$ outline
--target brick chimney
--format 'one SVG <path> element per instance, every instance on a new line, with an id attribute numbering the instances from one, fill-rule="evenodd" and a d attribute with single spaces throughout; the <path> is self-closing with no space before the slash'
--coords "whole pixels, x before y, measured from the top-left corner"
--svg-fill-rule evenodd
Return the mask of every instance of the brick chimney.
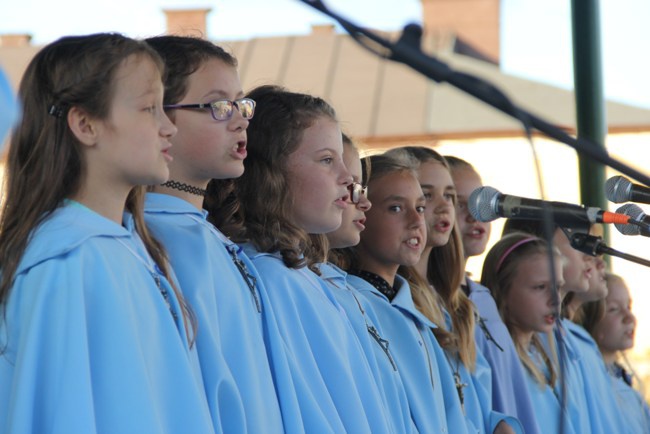
<path id="1" fill-rule="evenodd" d="M 209 8 L 200 9 L 166 9 L 162 11 L 166 14 L 167 26 L 167 33 L 184 36 L 199 36 L 207 39 L 207 16 L 211 9 Z"/>
<path id="2" fill-rule="evenodd" d="M 311 33 L 315 35 L 330 35 L 335 34 L 335 26 L 331 24 L 313 24 L 311 27 Z"/>
<path id="3" fill-rule="evenodd" d="M 5 47 L 24 47 L 29 46 L 32 38 L 31 34 L 0 34 L 0 46 Z"/>
<path id="4" fill-rule="evenodd" d="M 500 57 L 500 0 L 422 0 L 423 20 L 425 31 L 448 32 L 453 32 L 462 40 L 498 64 Z"/>

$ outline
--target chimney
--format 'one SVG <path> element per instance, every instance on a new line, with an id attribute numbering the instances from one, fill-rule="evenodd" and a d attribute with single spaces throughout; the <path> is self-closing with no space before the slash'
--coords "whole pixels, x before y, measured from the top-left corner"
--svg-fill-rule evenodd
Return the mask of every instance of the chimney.
<path id="1" fill-rule="evenodd" d="M 0 34 L 0 47 L 24 47 L 29 46 L 32 38 L 31 34 Z"/>
<path id="2" fill-rule="evenodd" d="M 311 34 L 314 35 L 330 35 L 335 34 L 335 26 L 331 24 L 315 24 L 311 26 Z"/>
<path id="3" fill-rule="evenodd" d="M 498 63 L 500 58 L 500 0 L 422 0 L 424 30 L 429 32 L 433 31 L 452 32 L 460 39 L 488 58 Z"/>
<path id="4" fill-rule="evenodd" d="M 184 36 L 197 36 L 207 39 L 207 15 L 212 10 L 208 7 L 203 9 L 166 9 L 162 11 L 166 14 L 167 26 L 167 33 Z"/>

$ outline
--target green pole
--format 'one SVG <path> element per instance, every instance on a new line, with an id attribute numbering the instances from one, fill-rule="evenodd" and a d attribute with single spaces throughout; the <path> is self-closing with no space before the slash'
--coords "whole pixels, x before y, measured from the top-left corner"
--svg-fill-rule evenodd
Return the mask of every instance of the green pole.
<path id="1" fill-rule="evenodd" d="M 607 128 L 605 117 L 603 88 L 600 28 L 599 0 L 572 0 L 572 22 L 574 79 L 577 127 L 578 137 L 590 140 L 596 146 L 604 147 Z M 605 173 L 604 166 L 579 153 L 579 168 L 581 201 L 584 205 L 607 209 L 607 202 L 604 195 Z M 603 238 L 607 244 L 609 241 L 609 230 L 605 224 Z"/>

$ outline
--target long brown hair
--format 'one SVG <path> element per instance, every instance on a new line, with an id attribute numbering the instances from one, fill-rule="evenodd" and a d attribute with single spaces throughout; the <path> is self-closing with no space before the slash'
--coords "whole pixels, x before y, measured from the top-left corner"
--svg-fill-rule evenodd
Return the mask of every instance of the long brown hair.
<path id="1" fill-rule="evenodd" d="M 84 36 L 64 37 L 46 46 L 38 52 L 27 67 L 19 88 L 19 95 L 22 102 L 22 119 L 11 139 L 7 161 L 5 183 L 5 199 L 0 220 L 0 267 L 2 271 L 0 282 L 0 303 L 5 305 L 19 264 L 33 230 L 67 199 L 79 191 L 86 169 L 80 143 L 67 124 L 66 113 L 72 107 L 78 107 L 95 119 L 108 119 L 115 87 L 115 75 L 122 64 L 132 56 L 150 59 L 157 65 L 162 75 L 164 68 L 158 55 L 146 43 L 113 33 L 103 33 Z M 149 233 L 144 222 L 143 209 L 145 188 L 138 186 L 129 193 L 124 207 L 134 216 L 136 229 L 150 254 L 167 277 L 169 273 L 164 249 Z M 183 308 L 183 316 L 189 333 L 195 326 L 193 315 L 178 290 L 174 288 Z"/>
<path id="2" fill-rule="evenodd" d="M 536 255 L 547 255 L 549 246 L 547 242 L 531 234 L 520 232 L 512 232 L 501 239 L 490 250 L 486 256 L 482 270 L 481 284 L 489 288 L 493 295 L 503 321 L 512 333 L 511 325 L 506 310 L 505 302 L 520 265 L 522 261 Z M 523 347 L 517 339 L 513 339 L 517 351 L 522 363 L 540 385 L 548 384 L 550 388 L 554 386 L 557 378 L 556 357 L 554 353 L 548 354 L 544 347 L 538 334 L 534 333 L 531 340 L 531 346 L 541 355 L 549 373 L 549 378 L 538 368 L 528 353 L 528 349 Z M 548 333 L 548 338 L 552 344 L 553 340 L 552 333 Z M 560 254 L 558 250 L 555 254 L 559 258 Z M 555 347 L 551 344 L 550 349 Z"/>
<path id="3" fill-rule="evenodd" d="M 315 265 L 325 260 L 327 252 L 327 241 L 324 235 L 310 236 L 305 230 L 294 224 L 290 216 L 292 207 L 286 164 L 289 156 L 298 149 L 306 129 L 313 125 L 319 118 L 337 119 L 334 109 L 323 99 L 305 94 L 291 92 L 279 86 L 265 85 L 254 89 L 246 95 L 257 102 L 256 112 L 247 129 L 248 141 L 247 147 L 248 155 L 244 162 L 245 171 L 243 175 L 230 183 L 212 181 L 208 187 L 208 196 L 204 204 L 209 214 L 209 220 L 236 242 L 251 242 L 261 252 L 280 252 L 285 265 L 292 268 L 308 267 L 317 272 Z"/>
<path id="4" fill-rule="evenodd" d="M 452 318 L 452 332 L 461 362 L 471 370 L 475 369 L 476 359 L 476 347 L 474 333 L 475 309 L 473 304 L 461 289 L 461 285 L 465 278 L 464 269 L 464 256 L 461 239 L 454 221 L 449 242 L 442 246 L 434 247 L 430 252 L 425 279 L 436 291 L 437 297 Z M 445 159 L 437 152 L 430 148 L 413 146 L 392 149 L 386 153 L 399 159 L 415 161 L 418 166 L 428 162 L 437 162 L 449 170 L 449 166 Z M 445 339 L 439 343 L 447 349 L 451 349 L 452 341 Z M 430 315 L 435 309 L 431 308 L 421 311 L 426 315 Z M 436 322 L 433 318 L 429 318 L 441 327 L 445 327 L 445 322 Z M 414 269 L 409 273 L 415 273 Z"/>

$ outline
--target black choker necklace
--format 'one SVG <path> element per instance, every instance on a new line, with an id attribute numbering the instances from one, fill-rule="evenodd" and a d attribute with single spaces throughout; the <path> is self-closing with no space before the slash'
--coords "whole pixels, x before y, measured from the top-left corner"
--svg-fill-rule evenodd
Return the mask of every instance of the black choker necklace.
<path id="1" fill-rule="evenodd" d="M 176 181 L 170 180 L 160 185 L 167 187 L 178 190 L 190 193 L 199 196 L 206 196 L 206 189 L 203 189 L 196 187 L 183 183 Z"/>
<path id="2" fill-rule="evenodd" d="M 373 286 L 389 299 L 391 302 L 397 294 L 398 290 L 391 286 L 385 279 L 374 273 L 363 270 L 351 270 L 350 273 L 359 277 L 365 280 Z"/>

